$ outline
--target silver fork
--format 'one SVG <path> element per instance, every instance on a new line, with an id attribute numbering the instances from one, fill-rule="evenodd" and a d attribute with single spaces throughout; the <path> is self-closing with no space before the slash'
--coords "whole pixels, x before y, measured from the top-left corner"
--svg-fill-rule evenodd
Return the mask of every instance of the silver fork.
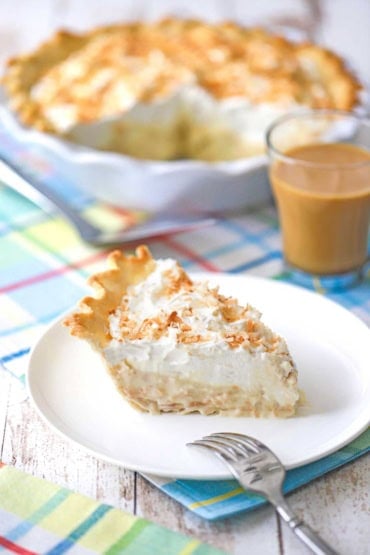
<path id="1" fill-rule="evenodd" d="M 236 433 L 215 433 L 186 445 L 193 446 L 200 446 L 211 451 L 226 464 L 241 486 L 247 490 L 263 495 L 275 508 L 278 513 L 300 539 L 314 553 L 320 555 L 337 555 L 337 553 L 307 525 L 300 518 L 295 515 L 285 500 L 282 493 L 282 486 L 285 476 L 285 470 L 280 460 L 266 445 L 251 437 Z"/>
<path id="2" fill-rule="evenodd" d="M 8 186 L 29 199 L 47 211 L 57 208 L 74 226 L 83 240 L 96 246 L 102 246 L 122 244 L 165 234 L 171 232 L 186 230 L 212 225 L 217 220 L 213 218 L 194 215 L 176 215 L 172 217 L 163 213 L 159 213 L 146 222 L 138 224 L 129 229 L 115 232 L 108 232 L 93 225 L 89 222 L 69 203 L 60 195 L 33 177 L 29 175 L 7 159 L 0 155 L 0 179 Z"/>

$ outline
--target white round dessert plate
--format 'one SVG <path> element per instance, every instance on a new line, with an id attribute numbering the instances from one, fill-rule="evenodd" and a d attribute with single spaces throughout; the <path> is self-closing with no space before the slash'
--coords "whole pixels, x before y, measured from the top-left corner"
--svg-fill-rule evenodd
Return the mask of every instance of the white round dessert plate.
<path id="1" fill-rule="evenodd" d="M 153 415 L 138 412 L 128 404 L 115 388 L 98 354 L 92 351 L 86 342 L 71 336 L 59 319 L 44 333 L 31 354 L 27 379 L 30 395 L 40 415 L 57 432 L 97 457 L 133 470 L 159 476 L 196 479 L 223 479 L 231 476 L 219 460 L 200 449 L 187 447 L 186 443 L 213 432 L 238 432 L 254 436 L 264 442 L 275 451 L 288 469 L 319 459 L 345 445 L 366 429 L 370 420 L 370 331 L 365 324 L 347 310 L 318 294 L 284 283 L 252 277 L 221 274 L 193 274 L 193 278 L 208 279 L 212 285 L 219 284 L 222 293 L 235 296 L 243 303 L 250 303 L 262 311 L 264 322 L 285 337 L 298 369 L 299 387 L 303 390 L 306 401 L 295 416 L 287 419 L 259 419 L 255 418 L 165 414 Z"/>

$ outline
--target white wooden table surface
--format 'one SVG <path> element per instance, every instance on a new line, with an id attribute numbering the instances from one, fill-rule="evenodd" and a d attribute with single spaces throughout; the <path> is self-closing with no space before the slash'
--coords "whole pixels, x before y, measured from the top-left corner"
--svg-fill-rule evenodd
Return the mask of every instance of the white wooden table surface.
<path id="1" fill-rule="evenodd" d="M 0 460 L 34 475 L 48 479 L 56 483 L 189 535 L 234 554 L 288 555 L 309 553 L 284 526 L 271 508 L 267 507 L 246 515 L 215 523 L 209 523 L 200 519 L 163 494 L 137 474 L 98 460 L 55 435 L 40 419 L 16 381 L 0 371 Z M 173 1 L 153 2 L 140 0 L 110 0 L 85 2 L 80 0 L 0 0 L 0 64 L 9 56 L 34 46 L 58 27 L 84 28 L 105 21 L 117 21 L 131 14 L 135 17 L 155 17 L 158 10 L 162 13 L 183 13 L 187 15 L 205 15 L 211 19 L 237 17 L 246 22 L 262 22 L 271 9 L 272 1 L 262 0 L 251 9 L 251 2 L 233 2 L 222 0 L 203 0 L 201 13 L 199 6 L 190 7 L 190 2 Z M 370 553 L 370 457 L 364 457 L 316 481 L 290 496 L 292 507 L 342 554 L 364 555 Z M 366 0 L 335 0 L 313 2 L 322 12 L 321 26 L 315 28 L 317 37 L 346 55 L 368 82 L 370 79 L 370 35 L 367 28 L 370 21 L 370 3 Z M 275 16 L 280 18 L 286 14 L 306 20 L 311 12 L 303 0 L 284 0 L 275 5 Z"/>

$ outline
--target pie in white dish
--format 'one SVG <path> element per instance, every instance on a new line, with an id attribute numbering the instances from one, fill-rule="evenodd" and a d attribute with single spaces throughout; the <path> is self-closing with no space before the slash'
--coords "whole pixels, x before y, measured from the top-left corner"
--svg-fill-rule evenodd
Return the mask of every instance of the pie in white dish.
<path id="1" fill-rule="evenodd" d="M 129 403 L 140 410 L 152 413 L 173 412 L 186 414 L 197 412 L 205 415 L 216 414 L 235 416 L 286 417 L 294 414 L 300 397 L 297 384 L 297 371 L 285 341 L 261 322 L 259 312 L 250 305 L 241 306 L 235 298 L 223 296 L 217 288 L 211 288 L 207 282 L 193 282 L 178 263 L 172 259 L 154 260 L 146 246 L 140 246 L 135 255 L 127 256 L 116 250 L 108 258 L 111 268 L 89 278 L 96 294 L 81 301 L 79 310 L 67 317 L 63 323 L 70 328 L 71 334 L 87 340 L 101 355 L 118 389 Z"/>
<path id="2" fill-rule="evenodd" d="M 307 108 L 329 108 L 349 110 L 358 103 L 359 82 L 346 67 L 342 59 L 330 51 L 310 43 L 298 44 L 258 28 L 246 28 L 231 22 L 212 24 L 200 21 L 169 18 L 153 23 L 135 23 L 100 27 L 84 34 L 61 31 L 32 53 L 16 57 L 9 61 L 3 79 L 10 106 L 25 125 L 96 149 L 116 152 L 147 160 L 166 160 L 189 159 L 215 162 L 256 156 L 264 152 L 264 135 L 267 127 L 274 119 L 288 111 Z"/>

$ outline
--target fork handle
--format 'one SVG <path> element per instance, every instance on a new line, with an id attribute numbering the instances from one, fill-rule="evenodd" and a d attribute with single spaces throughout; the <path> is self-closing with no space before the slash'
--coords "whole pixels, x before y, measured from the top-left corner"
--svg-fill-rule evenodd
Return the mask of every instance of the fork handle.
<path id="1" fill-rule="evenodd" d="M 279 496 L 270 499 L 278 513 L 302 542 L 316 555 L 338 555 L 338 553 L 332 548 L 311 528 L 303 522 L 304 521 L 295 515 L 283 497 L 279 495 Z"/>
<path id="2" fill-rule="evenodd" d="M 292 526 L 291 522 L 287 522 L 297 536 L 306 546 L 310 548 L 312 552 L 318 555 L 338 555 L 338 553 L 334 550 L 311 528 L 302 521 L 299 521 L 298 523 Z"/>

